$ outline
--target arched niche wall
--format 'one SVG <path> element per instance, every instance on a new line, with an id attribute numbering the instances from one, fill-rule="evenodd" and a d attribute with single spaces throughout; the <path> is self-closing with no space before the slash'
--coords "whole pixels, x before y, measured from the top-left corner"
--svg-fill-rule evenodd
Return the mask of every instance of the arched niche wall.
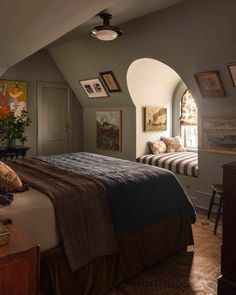
<path id="1" fill-rule="evenodd" d="M 172 136 L 172 101 L 173 95 L 177 86 L 182 80 L 180 76 L 169 66 L 157 60 L 150 58 L 141 58 L 132 62 L 129 67 L 127 73 L 127 84 L 130 95 L 136 107 L 136 156 L 139 156 L 149 152 L 147 145 L 147 141 L 155 141 L 159 140 L 161 136 Z M 147 106 L 154 106 L 167 108 L 167 131 L 155 131 L 148 132 L 144 131 L 144 108 Z"/>

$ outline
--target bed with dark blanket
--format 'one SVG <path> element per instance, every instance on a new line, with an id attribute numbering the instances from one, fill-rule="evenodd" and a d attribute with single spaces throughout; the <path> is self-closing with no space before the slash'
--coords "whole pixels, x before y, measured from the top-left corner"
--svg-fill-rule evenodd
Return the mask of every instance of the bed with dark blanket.
<path id="1" fill-rule="evenodd" d="M 68 255 L 66 257 L 62 248 L 53 249 L 42 255 L 41 272 L 41 294 L 68 294 L 103 294 L 110 287 L 164 258 L 186 247 L 193 242 L 191 228 L 191 223 L 195 223 L 195 212 L 191 203 L 173 173 L 166 170 L 137 163 L 89 153 L 74 153 L 53 156 L 39 157 L 35 160 L 26 160 L 22 166 L 36 170 L 40 173 L 46 173 L 46 177 L 41 176 L 43 180 L 56 183 L 64 181 L 71 186 L 72 193 L 76 185 L 78 190 L 89 192 L 89 190 L 80 188 L 79 180 L 74 181 L 73 178 L 80 179 L 86 178 L 88 182 L 93 180 L 104 187 L 107 193 L 107 201 L 111 210 L 114 230 L 113 234 L 108 218 L 108 230 L 97 223 L 98 228 L 107 235 L 100 238 L 109 242 L 110 247 L 106 249 L 107 253 L 101 251 L 101 256 L 97 251 L 97 257 L 92 257 L 86 265 L 78 265 L 73 259 L 71 264 Z M 57 199 L 62 199 L 61 195 L 58 197 L 48 194 L 44 184 L 38 184 L 43 181 L 32 181 L 28 177 L 22 179 L 34 186 L 36 182 L 36 189 L 42 190 L 53 202 L 59 226 L 61 217 L 68 217 L 63 208 L 57 204 Z M 75 198 L 71 198 L 64 191 L 64 198 L 72 199 L 71 212 L 75 203 L 78 208 L 80 201 L 85 207 L 80 211 L 90 212 L 91 200 L 86 203 L 86 193 L 78 194 L 79 201 Z M 102 203 L 94 211 L 94 216 L 101 215 L 106 206 Z M 96 239 L 87 247 L 96 248 Z M 84 232 L 92 230 L 84 223 Z M 61 245 L 70 244 L 65 239 Z M 20 165 L 20 161 L 16 161 L 15 168 Z M 62 213 L 57 214 L 58 205 Z M 68 206 L 69 202 L 65 202 L 64 208 Z M 81 233 L 75 230 L 75 236 Z M 102 249 L 105 243 L 99 243 Z M 77 217 L 77 223 L 81 222 Z M 68 238 L 63 235 L 62 239 Z M 92 215 L 88 217 L 91 221 Z M 76 222 L 71 226 L 75 227 Z M 104 215 L 109 216 L 109 212 Z M 114 242 L 115 235 L 116 246 Z"/>

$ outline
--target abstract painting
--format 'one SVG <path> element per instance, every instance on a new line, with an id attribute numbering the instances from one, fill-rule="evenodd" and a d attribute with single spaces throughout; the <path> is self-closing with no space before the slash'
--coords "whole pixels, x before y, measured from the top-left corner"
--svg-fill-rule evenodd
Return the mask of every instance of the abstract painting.
<path id="1" fill-rule="evenodd" d="M 121 152 L 122 148 L 121 146 L 122 130 L 122 111 L 120 110 L 100 110 L 96 112 L 96 142 L 97 148 L 107 150 L 113 151 L 117 151 Z"/>
<path id="2" fill-rule="evenodd" d="M 11 111 L 15 113 L 16 116 L 20 116 L 23 110 L 27 111 L 26 99 L 27 101 L 27 82 L 19 81 L 4 80 L 0 80 L 0 117 L 4 116 L 11 112 Z"/>
<path id="3" fill-rule="evenodd" d="M 145 117 L 144 124 L 144 130 L 147 131 L 162 131 L 167 130 L 167 108 L 159 107 L 145 107 L 144 110 L 144 119 Z"/>

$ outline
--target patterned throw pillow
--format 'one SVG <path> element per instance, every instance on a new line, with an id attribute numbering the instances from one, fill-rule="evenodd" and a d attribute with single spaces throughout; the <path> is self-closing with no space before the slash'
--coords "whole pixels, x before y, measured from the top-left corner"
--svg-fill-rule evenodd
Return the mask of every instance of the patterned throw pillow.
<path id="1" fill-rule="evenodd" d="M 164 141 L 160 140 L 161 141 L 153 142 L 149 142 L 149 146 L 151 151 L 153 154 L 164 153 L 167 151 L 167 147 Z"/>
<path id="2" fill-rule="evenodd" d="M 22 191 L 24 187 L 23 186 L 21 181 L 17 174 L 7 165 L 4 163 L 0 161 L 0 188 L 6 191 L 7 192 L 17 192 Z"/>
<path id="3" fill-rule="evenodd" d="M 183 147 L 183 146 L 181 142 L 181 140 L 179 136 L 175 136 L 177 137 L 163 137 L 161 138 L 165 143 L 167 146 L 167 152 L 183 152 L 187 150 Z"/>

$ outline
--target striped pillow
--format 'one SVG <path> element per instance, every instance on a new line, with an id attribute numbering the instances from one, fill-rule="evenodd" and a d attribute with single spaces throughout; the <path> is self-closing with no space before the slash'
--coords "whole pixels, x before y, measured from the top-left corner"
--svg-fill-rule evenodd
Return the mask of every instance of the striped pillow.
<path id="1" fill-rule="evenodd" d="M 6 191 L 7 192 L 18 192 L 23 190 L 23 186 L 21 181 L 16 172 L 12 170 L 9 166 L 4 163 L 0 161 L 0 187 L 1 189 Z"/>

